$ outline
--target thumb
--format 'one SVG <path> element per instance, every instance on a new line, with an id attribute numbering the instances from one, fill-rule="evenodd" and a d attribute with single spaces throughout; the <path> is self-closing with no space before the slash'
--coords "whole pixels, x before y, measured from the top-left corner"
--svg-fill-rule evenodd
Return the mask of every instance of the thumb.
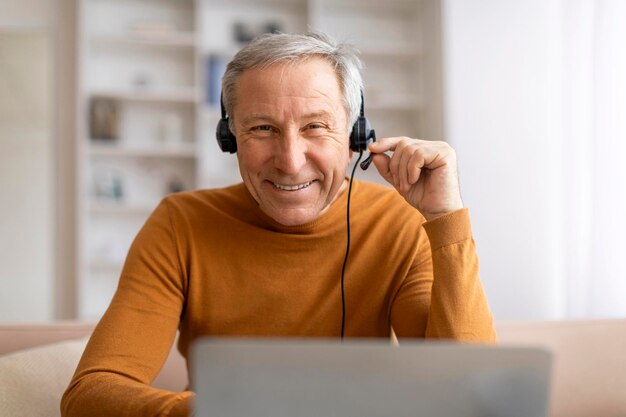
<path id="1" fill-rule="evenodd" d="M 374 156 L 372 161 L 380 175 L 388 182 L 395 187 L 394 179 L 390 171 L 389 166 L 391 158 L 387 155 L 383 153 L 374 155 Z"/>

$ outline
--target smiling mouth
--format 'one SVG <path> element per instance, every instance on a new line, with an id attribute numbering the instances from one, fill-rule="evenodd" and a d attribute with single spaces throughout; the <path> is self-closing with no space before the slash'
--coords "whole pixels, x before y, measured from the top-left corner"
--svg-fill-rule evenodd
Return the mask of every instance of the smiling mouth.
<path id="1" fill-rule="evenodd" d="M 292 185 L 286 185 L 275 183 L 273 181 L 273 184 L 277 189 L 287 191 L 294 191 L 302 189 L 309 187 L 312 183 L 314 181 L 308 181 L 308 182 L 300 184 Z"/>

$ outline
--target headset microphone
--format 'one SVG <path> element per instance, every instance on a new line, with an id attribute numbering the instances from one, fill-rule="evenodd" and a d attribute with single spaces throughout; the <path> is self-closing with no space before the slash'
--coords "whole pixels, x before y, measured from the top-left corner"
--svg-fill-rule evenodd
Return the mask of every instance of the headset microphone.
<path id="1" fill-rule="evenodd" d="M 365 160 L 364 160 L 358 165 L 360 166 L 362 170 L 367 170 L 372 162 L 375 155 L 375 153 L 371 152 L 370 153 Z"/>

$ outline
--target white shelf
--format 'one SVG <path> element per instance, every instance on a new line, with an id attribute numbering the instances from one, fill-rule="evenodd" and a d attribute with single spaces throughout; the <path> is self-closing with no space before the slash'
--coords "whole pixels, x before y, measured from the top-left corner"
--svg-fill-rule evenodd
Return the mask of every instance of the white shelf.
<path id="1" fill-rule="evenodd" d="M 196 34 L 192 32 L 153 33 L 148 32 L 144 33 L 140 32 L 130 32 L 123 34 L 95 34 L 90 37 L 91 41 L 95 43 L 104 43 L 147 46 L 164 47 L 172 47 L 195 48 L 197 44 L 196 38 Z"/>
<path id="2" fill-rule="evenodd" d="M 374 12 L 378 10 L 399 9 L 407 9 L 415 6 L 416 3 L 424 2 L 426 0 L 387 0 L 383 1 L 379 0 L 343 0 L 339 1 L 333 0 L 316 0 L 325 7 L 332 6 L 346 8 L 353 8 L 360 10 L 359 8 L 367 8 L 369 11 Z"/>
<path id="3" fill-rule="evenodd" d="M 206 56 L 211 55 L 227 58 L 232 58 L 241 48 L 235 47 L 226 47 L 220 46 L 220 48 L 213 48 L 205 46 L 198 46 L 202 48 L 202 54 Z"/>
<path id="4" fill-rule="evenodd" d="M 403 45 L 398 45 L 394 44 L 392 45 L 373 45 L 358 47 L 357 48 L 360 52 L 362 57 L 367 60 L 367 58 L 385 58 L 416 59 L 420 58 L 421 52 L 416 50 L 414 46 L 409 44 Z"/>
<path id="5" fill-rule="evenodd" d="M 197 89 L 192 87 L 178 87 L 176 88 L 145 88 L 130 90 L 132 89 L 95 89 L 90 92 L 90 96 L 96 98 L 105 98 L 123 101 L 154 102 L 187 103 L 196 104 L 199 100 L 199 93 Z"/>
<path id="6" fill-rule="evenodd" d="M 99 259 L 92 259 L 87 262 L 88 269 L 92 271 L 104 272 L 109 273 L 118 273 L 122 271 L 123 265 L 123 261 L 121 262 L 111 260 Z"/>
<path id="7" fill-rule="evenodd" d="M 422 106 L 418 97 L 410 95 L 396 96 L 386 96 L 377 97 L 376 95 L 370 94 L 367 99 L 367 110 L 390 111 L 398 110 L 399 111 L 412 111 L 416 112 L 420 110 Z"/>
<path id="8" fill-rule="evenodd" d="M 144 146 L 140 147 L 136 146 L 128 146 L 103 144 L 93 143 L 93 140 L 89 147 L 89 153 L 91 156 L 108 157 L 143 157 L 166 158 L 196 158 L 198 154 L 197 146 L 193 143 L 183 144 L 160 144 L 157 146 Z"/>
<path id="9" fill-rule="evenodd" d="M 227 2 L 223 2 L 222 0 L 207 0 L 208 3 L 214 3 L 210 6 L 215 7 L 225 7 L 221 3 L 226 3 L 229 5 L 226 7 L 239 7 L 251 5 L 262 5 L 268 7 L 273 7 L 281 9 L 288 8 L 304 8 L 309 0 L 240 0 L 231 0 Z"/>
<path id="10" fill-rule="evenodd" d="M 89 203 L 89 210 L 92 214 L 105 215 L 131 215 L 135 216 L 139 215 L 143 215 L 147 216 L 155 209 L 155 205 L 145 204 L 131 204 L 120 202 L 107 202 L 94 200 Z"/>

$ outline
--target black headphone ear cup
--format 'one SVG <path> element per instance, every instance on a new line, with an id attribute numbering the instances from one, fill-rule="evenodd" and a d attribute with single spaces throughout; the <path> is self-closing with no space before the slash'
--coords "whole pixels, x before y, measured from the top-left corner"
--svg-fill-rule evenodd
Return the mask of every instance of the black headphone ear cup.
<path id="1" fill-rule="evenodd" d="M 216 133 L 216 137 L 218 144 L 220 148 L 223 152 L 235 153 L 237 150 L 237 146 L 236 139 L 229 127 L 229 121 L 227 117 L 225 118 L 221 118 L 217 126 Z"/>
<path id="2" fill-rule="evenodd" d="M 368 134 L 368 130 L 369 124 L 366 118 L 360 115 L 357 120 L 354 124 L 350 136 L 350 149 L 355 152 L 363 151 L 367 149 Z"/>

